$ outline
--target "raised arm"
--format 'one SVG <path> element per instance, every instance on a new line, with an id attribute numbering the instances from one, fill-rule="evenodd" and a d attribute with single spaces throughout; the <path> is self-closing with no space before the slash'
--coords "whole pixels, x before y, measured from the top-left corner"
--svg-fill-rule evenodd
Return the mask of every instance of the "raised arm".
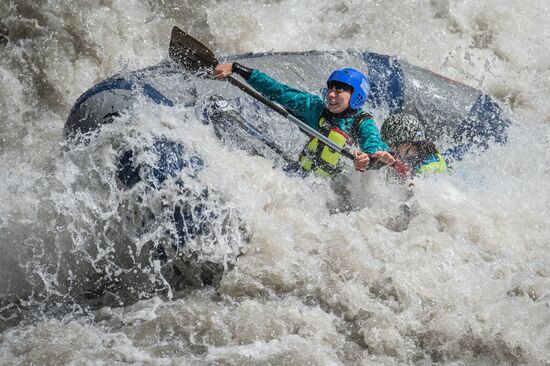
<path id="1" fill-rule="evenodd" d="M 265 74 L 255 69 L 251 69 L 237 63 L 219 64 L 215 70 L 215 78 L 219 80 L 235 73 L 241 76 L 256 90 L 269 99 L 280 104 L 291 113 L 301 120 L 305 122 L 313 128 L 318 129 L 318 122 L 325 106 L 323 99 L 318 96 L 293 88 L 281 83 Z"/>

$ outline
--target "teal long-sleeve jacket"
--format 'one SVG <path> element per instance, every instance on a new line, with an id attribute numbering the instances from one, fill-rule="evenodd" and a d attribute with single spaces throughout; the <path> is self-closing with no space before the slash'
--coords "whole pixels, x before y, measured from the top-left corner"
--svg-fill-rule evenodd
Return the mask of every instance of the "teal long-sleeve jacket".
<path id="1" fill-rule="evenodd" d="M 282 105 L 290 112 L 298 118 L 316 130 L 319 131 L 319 121 L 326 108 L 325 101 L 320 97 L 288 86 L 277 81 L 263 73 L 257 70 L 253 70 L 247 81 L 251 86 L 267 98 Z M 378 151 L 390 151 L 390 148 L 382 141 L 379 131 L 377 127 L 372 119 L 368 119 L 359 125 L 359 139 L 358 144 L 361 151 L 372 154 Z M 349 134 L 356 116 L 363 111 L 359 109 L 355 115 L 345 118 L 334 118 L 332 122 L 334 126 Z"/>

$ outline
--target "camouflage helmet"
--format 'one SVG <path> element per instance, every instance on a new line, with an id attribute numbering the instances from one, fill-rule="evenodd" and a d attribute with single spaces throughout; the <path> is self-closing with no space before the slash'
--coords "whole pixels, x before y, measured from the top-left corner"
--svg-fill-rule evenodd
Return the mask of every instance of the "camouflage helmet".
<path id="1" fill-rule="evenodd" d="M 388 117 L 383 123 L 381 129 L 381 138 L 389 145 L 395 145 L 401 143 L 425 141 L 426 137 L 425 129 L 419 120 L 414 116 L 407 114 L 396 114 Z"/>

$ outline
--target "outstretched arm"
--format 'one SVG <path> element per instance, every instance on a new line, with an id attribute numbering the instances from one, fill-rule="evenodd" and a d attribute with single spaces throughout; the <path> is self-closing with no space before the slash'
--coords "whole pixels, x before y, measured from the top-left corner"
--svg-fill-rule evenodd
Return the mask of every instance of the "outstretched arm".
<path id="1" fill-rule="evenodd" d="M 267 98 L 280 104 L 299 119 L 305 122 L 314 129 L 318 130 L 318 122 L 325 106 L 323 99 L 318 96 L 293 88 L 279 82 L 265 74 L 257 70 L 248 68 L 236 63 L 219 64 L 215 69 L 215 78 L 219 80 L 223 79 L 234 73 L 241 75 L 251 86 Z"/>
<path id="2" fill-rule="evenodd" d="M 246 80 L 248 80 L 254 70 L 240 64 L 235 62 L 236 63 L 231 63 L 221 64 L 217 65 L 214 71 L 214 75 L 217 80 L 222 80 L 234 73 L 238 74 Z"/>

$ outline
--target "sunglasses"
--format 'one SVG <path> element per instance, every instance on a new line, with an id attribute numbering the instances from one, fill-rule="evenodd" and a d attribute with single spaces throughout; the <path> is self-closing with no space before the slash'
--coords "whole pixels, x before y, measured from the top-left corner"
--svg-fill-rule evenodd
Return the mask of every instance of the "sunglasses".
<path id="1" fill-rule="evenodd" d="M 352 92 L 353 88 L 350 86 L 346 84 L 336 81 L 331 81 L 327 83 L 328 92 L 333 90 L 337 92 L 337 93 L 346 91 L 348 92 Z"/>

